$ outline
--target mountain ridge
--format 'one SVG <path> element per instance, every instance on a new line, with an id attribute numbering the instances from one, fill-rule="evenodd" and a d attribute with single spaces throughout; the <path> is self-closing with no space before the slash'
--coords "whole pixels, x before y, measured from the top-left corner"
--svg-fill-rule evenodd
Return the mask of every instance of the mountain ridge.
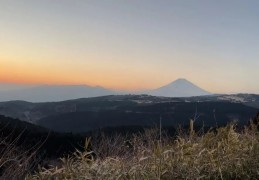
<path id="1" fill-rule="evenodd" d="M 30 88 L 19 90 L 0 91 L 0 101 L 8 101 L 19 100 L 31 102 L 55 102 L 73 99 L 76 99 L 84 97 L 95 97 L 108 95 L 115 94 L 112 90 L 106 89 L 102 87 L 98 86 L 95 87 L 86 85 L 40 85 L 42 86 L 38 86 Z"/>
<path id="2" fill-rule="evenodd" d="M 144 91 L 136 92 L 123 92 L 107 89 L 103 87 L 99 86 L 79 85 L 42 85 L 20 89 L 8 90 L 2 91 L 0 83 L 0 102 L 6 101 L 10 101 L 19 100 L 31 102 L 55 102 L 68 100 L 73 99 L 94 97 L 110 95 L 133 94 L 145 94 L 154 96 L 175 97 L 185 97 L 198 96 L 211 95 L 211 93 L 202 89 L 196 85 L 189 81 L 183 78 L 180 78 L 168 84 L 158 88 Z"/>

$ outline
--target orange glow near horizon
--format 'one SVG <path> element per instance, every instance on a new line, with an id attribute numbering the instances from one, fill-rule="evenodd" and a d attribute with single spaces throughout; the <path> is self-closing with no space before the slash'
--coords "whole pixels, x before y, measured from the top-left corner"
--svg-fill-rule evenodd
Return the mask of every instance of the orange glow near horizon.
<path id="1" fill-rule="evenodd" d="M 84 85 L 82 84 L 93 86 L 101 86 L 106 88 L 122 90 L 141 90 L 155 87 L 154 83 L 146 81 L 144 78 L 138 77 L 134 77 L 130 78 L 121 76 L 118 72 L 107 72 L 103 74 L 94 73 L 94 71 L 83 72 L 81 71 L 76 72 L 73 69 L 69 70 L 65 68 L 61 69 L 56 68 L 52 69 L 48 67 L 40 66 L 32 66 L 34 65 L 29 66 L 25 63 L 18 63 L 14 61 L 0 59 L 0 82 L 5 83 L 12 83 L 33 85 L 34 84 L 62 85 Z"/>
<path id="2" fill-rule="evenodd" d="M 130 70 L 124 67 L 116 68 L 111 67 L 105 68 L 106 65 L 94 64 L 87 64 L 88 66 L 83 65 L 80 67 L 71 65 L 70 62 L 68 64 L 64 63 L 62 67 L 56 62 L 47 62 L 43 63 L 40 61 L 37 62 L 29 61 L 30 62 L 13 60 L 12 58 L 0 58 L 0 82 L 5 83 L 12 83 L 34 85 L 41 85 L 45 84 L 52 85 L 79 85 L 100 86 L 115 90 L 126 90 L 133 91 L 157 88 L 167 84 L 178 78 L 182 77 L 179 72 L 175 72 L 175 77 L 168 79 L 166 75 L 163 79 L 163 73 L 161 74 L 162 71 L 153 71 L 149 69 L 134 69 L 132 66 Z M 198 86 L 208 91 L 216 93 L 224 92 L 228 87 L 226 83 L 225 86 L 218 87 L 212 82 L 216 81 L 203 81 L 201 78 L 201 81 L 194 81 Z M 189 76 L 200 76 L 194 72 Z M 192 81 L 194 80 L 187 77 L 188 80 Z M 223 83 L 223 80 L 219 81 Z"/>
<path id="3" fill-rule="evenodd" d="M 192 71 L 192 69 L 185 68 L 185 72 L 175 70 L 174 73 L 171 73 L 170 66 L 166 69 L 159 69 L 159 67 L 145 67 L 135 68 L 136 66 L 129 63 L 125 65 L 115 64 L 115 62 L 113 67 L 108 64 L 111 62 L 102 62 L 103 64 L 94 61 L 90 62 L 78 62 L 73 64 L 73 61 L 64 61 L 61 67 L 60 61 L 53 61 L 49 60 L 44 61 L 40 60 L 35 61 L 29 60 L 13 60 L 16 58 L 9 56 L 11 57 L 2 56 L 6 58 L 1 58 L 1 52 L 0 55 L 0 83 L 10 83 L 34 85 L 80 85 L 99 86 L 110 89 L 117 90 L 135 91 L 158 88 L 171 82 L 179 78 L 186 78 L 201 88 L 213 93 L 228 93 L 237 92 L 233 87 L 241 86 L 236 82 L 231 82 L 229 83 L 227 79 L 220 78 L 210 79 L 206 76 L 201 76 L 199 71 Z M 246 92 L 245 88 L 248 86 L 244 86 L 240 88 L 242 92 Z M 206 69 L 202 72 L 210 74 L 210 69 Z M 191 74 L 187 74 L 186 72 L 191 72 Z M 182 75 L 186 73 L 186 77 Z"/>
<path id="4" fill-rule="evenodd" d="M 154 1 L 147 3 L 143 1 L 118 1 L 114 2 L 92 1 L 79 1 L 75 2 L 67 0 L 61 1 L 35 1 L 31 0 L 23 1 L 16 0 L 14 1 L 0 1 L 0 82 L 39 85 L 43 84 L 56 85 L 80 85 L 101 86 L 105 88 L 116 90 L 138 90 L 159 88 L 179 78 L 184 78 L 203 89 L 213 93 L 259 93 L 259 87 L 257 81 L 259 63 L 258 59 L 259 35 L 259 25 L 258 21 L 259 13 L 257 9 L 259 1 L 250 3 L 242 2 L 188 2 L 188 7 L 184 1 Z"/>

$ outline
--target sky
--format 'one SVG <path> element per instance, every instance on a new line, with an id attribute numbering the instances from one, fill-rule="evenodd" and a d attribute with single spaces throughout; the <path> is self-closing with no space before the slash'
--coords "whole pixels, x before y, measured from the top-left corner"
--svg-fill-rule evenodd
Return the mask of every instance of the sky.
<path id="1" fill-rule="evenodd" d="M 179 78 L 185 78 L 204 89 L 214 93 L 235 93 L 240 92 L 259 93 L 258 79 L 259 75 L 259 20 L 259 0 L 196 0 L 126 0 L 47 0 L 0 0 L 0 83 L 35 84 L 85 84 L 93 86 L 101 86 L 112 89 L 131 90 L 153 89 L 169 83 Z"/>

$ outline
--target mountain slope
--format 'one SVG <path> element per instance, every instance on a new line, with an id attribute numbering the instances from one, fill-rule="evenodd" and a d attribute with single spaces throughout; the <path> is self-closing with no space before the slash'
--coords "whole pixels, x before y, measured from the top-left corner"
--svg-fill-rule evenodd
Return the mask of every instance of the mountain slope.
<path id="1" fill-rule="evenodd" d="M 147 91 L 144 93 L 155 96 L 176 97 L 184 97 L 199 96 L 210 95 L 212 94 L 208 92 L 195 85 L 189 81 L 185 79 L 177 79 L 177 80 L 169 84 L 153 90 Z"/>
<path id="2" fill-rule="evenodd" d="M 72 100 L 59 102 L 43 103 L 31 103 L 20 101 L 0 102 L 0 114 L 11 117 L 16 118 L 42 126 L 56 131 L 65 132 L 85 132 L 100 128 L 111 127 L 142 126 L 142 127 L 158 125 L 161 116 L 163 120 L 163 127 L 178 127 L 179 124 L 185 126 L 189 124 L 189 120 L 194 117 L 196 113 L 200 117 L 195 121 L 195 125 L 200 126 L 203 124 L 209 127 L 217 125 L 223 125 L 230 121 L 237 120 L 240 124 L 244 124 L 255 115 L 258 109 L 259 97 L 258 95 L 239 95 L 203 96 L 180 98 L 158 97 L 143 95 L 118 95 L 116 96 L 107 96 Z"/>
<path id="3" fill-rule="evenodd" d="M 119 106 L 113 110 L 87 111 L 82 111 L 63 113 L 48 116 L 37 121 L 37 125 L 39 125 L 58 132 L 65 132 L 82 133 L 101 128 L 112 127 L 124 127 L 131 126 L 154 127 L 159 125 L 160 116 L 162 119 L 162 127 L 172 127 L 177 128 L 180 124 L 183 128 L 189 126 L 189 121 L 195 117 L 195 112 L 197 108 L 198 117 L 195 122 L 195 127 L 200 127 L 204 126 L 209 127 L 222 126 L 235 120 L 241 125 L 247 124 L 249 120 L 259 111 L 255 108 L 246 106 L 240 103 L 218 102 L 202 102 L 198 103 L 194 102 L 184 103 L 186 102 L 171 103 L 166 103 L 144 104 L 139 105 L 135 104 L 124 106 Z"/>
<path id="4" fill-rule="evenodd" d="M 116 94 L 112 91 L 101 87 L 93 87 L 85 85 L 71 85 L 55 86 L 46 85 L 42 86 L 34 87 L 31 88 L 19 90 L 5 91 L 0 91 L 0 101 L 22 100 L 24 101 L 35 102 L 48 102 L 61 101 L 86 97 L 94 97 L 107 95 Z"/>

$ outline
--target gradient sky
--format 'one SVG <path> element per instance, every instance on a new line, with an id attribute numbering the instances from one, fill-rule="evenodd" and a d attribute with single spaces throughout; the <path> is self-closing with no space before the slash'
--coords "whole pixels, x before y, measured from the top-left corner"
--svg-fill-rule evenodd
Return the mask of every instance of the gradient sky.
<path id="1" fill-rule="evenodd" d="M 132 90 L 154 88 L 164 85 L 178 78 L 186 78 L 201 87 L 211 92 L 218 93 L 229 93 L 240 92 L 259 93 L 259 19 L 259 0 L 177 0 L 105 0 L 99 1 L 73 0 L 0 0 L 0 82 L 28 84 L 78 84 L 99 85 L 107 88 Z"/>

